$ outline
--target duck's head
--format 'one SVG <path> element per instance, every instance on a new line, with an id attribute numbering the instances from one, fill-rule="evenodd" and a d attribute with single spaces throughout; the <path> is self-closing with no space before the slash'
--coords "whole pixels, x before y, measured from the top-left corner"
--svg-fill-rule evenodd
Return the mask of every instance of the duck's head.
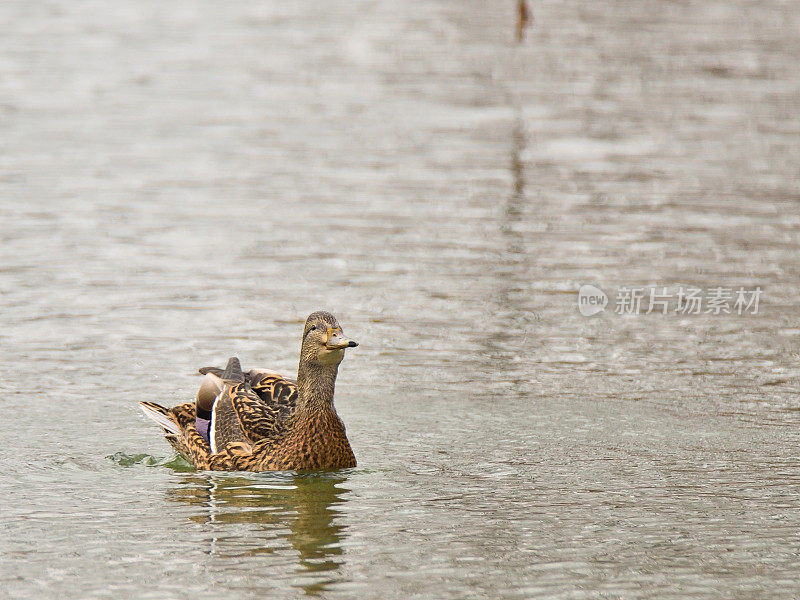
<path id="1" fill-rule="evenodd" d="M 305 323 L 301 353 L 301 360 L 310 364 L 317 364 L 325 366 L 334 366 L 339 364 L 344 357 L 345 349 L 358 346 L 357 342 L 344 336 L 341 327 L 333 315 L 324 311 L 318 311 L 310 314 Z"/>

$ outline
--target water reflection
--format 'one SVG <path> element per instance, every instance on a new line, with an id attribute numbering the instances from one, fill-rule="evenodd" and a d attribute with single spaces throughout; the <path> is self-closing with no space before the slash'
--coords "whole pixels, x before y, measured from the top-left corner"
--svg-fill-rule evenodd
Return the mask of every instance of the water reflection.
<path id="1" fill-rule="evenodd" d="M 336 505 L 343 503 L 349 490 L 341 485 L 346 481 L 348 475 L 337 472 L 310 474 L 272 473 L 268 474 L 194 474 L 186 478 L 183 485 L 168 491 L 168 499 L 196 506 L 198 510 L 189 518 L 195 522 L 209 525 L 208 554 L 224 557 L 239 557 L 278 553 L 293 549 L 297 553 L 298 573 L 317 575 L 309 579 L 304 577 L 301 586 L 308 594 L 316 595 L 338 580 L 338 573 L 343 563 L 341 543 L 345 537 L 346 526 L 342 524 Z"/>
<path id="2" fill-rule="evenodd" d="M 514 226 L 523 216 L 522 208 L 525 196 L 525 175 L 523 157 L 527 141 L 524 120 L 518 109 L 511 133 L 510 158 L 510 169 L 513 184 L 512 191 L 507 198 L 505 208 L 504 219 L 502 223 L 502 232 L 507 235 L 515 233 Z"/>
<path id="3" fill-rule="evenodd" d="M 515 359 L 521 347 L 525 348 L 538 317 L 527 305 L 529 294 L 526 289 L 529 283 L 527 277 L 532 259 L 526 249 L 526 242 L 522 227 L 526 217 L 526 186 L 524 156 L 527 140 L 525 123 L 521 112 L 517 109 L 509 137 L 509 170 L 511 177 L 511 188 L 506 197 L 498 224 L 500 245 L 494 273 L 493 284 L 488 299 L 493 317 L 493 325 L 481 340 L 485 353 L 493 358 L 493 376 L 513 380 L 518 378 L 512 371 L 517 363 Z M 500 368 L 506 372 L 501 374 Z"/>

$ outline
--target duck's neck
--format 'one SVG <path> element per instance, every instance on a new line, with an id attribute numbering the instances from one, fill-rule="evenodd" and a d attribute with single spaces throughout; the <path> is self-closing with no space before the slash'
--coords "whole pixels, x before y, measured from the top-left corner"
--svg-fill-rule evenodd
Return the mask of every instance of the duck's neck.
<path id="1" fill-rule="evenodd" d="M 297 410 L 307 413 L 335 412 L 333 405 L 335 383 L 338 371 L 338 365 L 323 365 L 301 361 L 298 371 L 297 385 L 298 389 L 298 401 Z"/>

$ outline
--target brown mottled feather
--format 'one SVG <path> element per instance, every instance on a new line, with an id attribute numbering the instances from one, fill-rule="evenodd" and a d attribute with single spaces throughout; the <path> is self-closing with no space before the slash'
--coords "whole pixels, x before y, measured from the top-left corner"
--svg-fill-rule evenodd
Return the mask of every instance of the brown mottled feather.
<path id="1" fill-rule="evenodd" d="M 227 385 L 215 402 L 213 410 L 214 414 L 214 435 L 217 452 L 221 451 L 228 443 L 241 442 L 247 443 L 251 441 L 245 433 L 245 429 L 240 417 L 239 396 L 245 393 L 241 384 Z"/>
<path id="2" fill-rule="evenodd" d="M 254 442 L 262 440 L 274 440 L 285 432 L 287 421 L 296 408 L 297 396 L 297 388 L 295 383 L 279 375 L 267 374 L 262 373 L 251 379 L 250 394 L 243 393 L 238 396 L 237 408 L 244 428 L 248 433 L 249 439 Z"/>
<path id="3" fill-rule="evenodd" d="M 277 375 L 263 373 L 242 384 L 228 385 L 217 400 L 214 409 L 215 440 L 218 451 L 232 442 L 243 442 L 251 444 L 263 440 L 274 440 L 284 433 L 287 419 L 295 409 L 297 396 L 296 385 L 289 380 Z"/>
<path id="4" fill-rule="evenodd" d="M 171 409 L 166 408 L 153 402 L 141 402 L 146 406 L 159 412 L 168 417 L 177 424 L 181 431 L 181 435 L 167 433 L 165 437 L 175 450 L 200 470 L 210 469 L 211 448 L 195 428 L 195 404 L 188 403 L 176 406 Z"/>

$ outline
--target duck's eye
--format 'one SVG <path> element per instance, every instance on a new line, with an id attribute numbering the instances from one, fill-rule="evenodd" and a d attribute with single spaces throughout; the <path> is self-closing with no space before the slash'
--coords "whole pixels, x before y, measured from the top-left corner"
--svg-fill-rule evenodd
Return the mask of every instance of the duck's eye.
<path id="1" fill-rule="evenodd" d="M 310 329 L 310 331 L 316 330 L 316 325 L 312 325 Z"/>

